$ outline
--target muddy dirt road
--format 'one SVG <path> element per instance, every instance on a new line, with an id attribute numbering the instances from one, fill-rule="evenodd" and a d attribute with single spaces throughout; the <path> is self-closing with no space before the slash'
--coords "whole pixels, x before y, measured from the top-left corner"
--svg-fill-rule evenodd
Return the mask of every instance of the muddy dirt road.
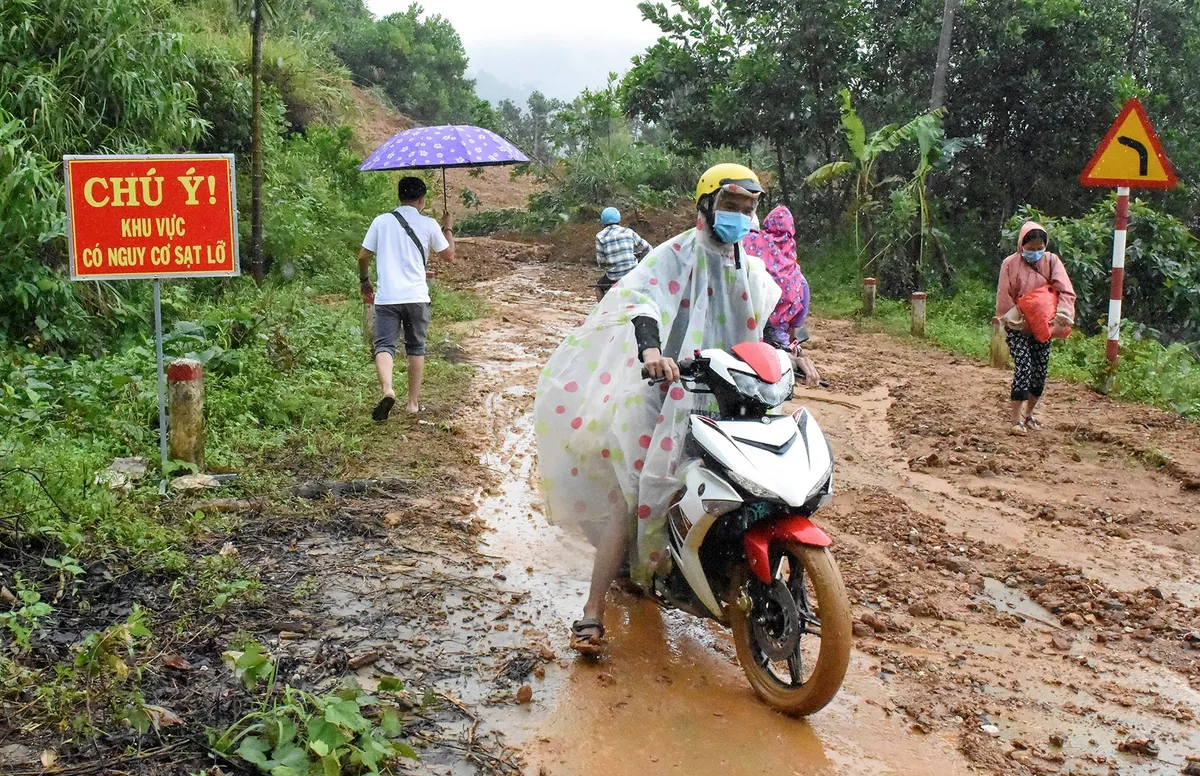
<path id="1" fill-rule="evenodd" d="M 524 772 L 560 775 L 674 773 L 758 774 L 1181 773 L 1200 752 L 1200 563 L 1200 433 L 1165 413 L 1103 400 L 1084 389 L 1054 384 L 1043 413 L 1046 430 L 1025 440 L 1003 435 L 1006 374 L 842 322 L 816 321 L 812 351 L 832 382 L 830 391 L 797 392 L 835 442 L 839 493 L 820 521 L 831 533 L 856 612 L 856 650 L 845 688 L 828 710 L 804 722 L 773 714 L 752 697 L 721 629 L 619 594 L 609 612 L 609 656 L 595 664 L 567 657 L 564 627 L 580 610 L 592 557 L 586 545 L 544 522 L 538 499 L 530 411 L 539 366 L 590 305 L 575 268 L 533 263 L 481 287 L 493 303 L 494 317 L 474 329 L 484 411 L 472 417 L 497 482 L 479 497 L 477 516 L 486 526 L 483 549 L 501 567 L 498 575 L 518 596 L 528 647 L 555 657 L 512 683 L 529 681 L 534 702 L 524 706 L 502 693 L 481 714 L 481 726 L 501 730 L 520 756 Z M 459 689 L 468 694 L 475 679 L 462 679 Z"/>

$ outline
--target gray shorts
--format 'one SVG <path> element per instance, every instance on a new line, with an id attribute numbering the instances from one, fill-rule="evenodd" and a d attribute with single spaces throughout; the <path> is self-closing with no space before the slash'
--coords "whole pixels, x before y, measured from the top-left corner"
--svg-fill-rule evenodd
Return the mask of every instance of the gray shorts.
<path id="1" fill-rule="evenodd" d="M 405 304 L 375 305 L 375 329 L 374 354 L 385 352 L 394 357 L 401 327 L 403 327 L 406 356 L 422 356 L 426 354 L 426 337 L 430 319 L 430 303 L 407 303 Z"/>

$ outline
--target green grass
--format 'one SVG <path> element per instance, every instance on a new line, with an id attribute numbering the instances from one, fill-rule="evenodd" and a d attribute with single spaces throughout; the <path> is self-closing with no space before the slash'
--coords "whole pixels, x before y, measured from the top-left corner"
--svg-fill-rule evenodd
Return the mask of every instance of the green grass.
<path id="1" fill-rule="evenodd" d="M 23 720 L 86 733 L 139 722 L 146 715 L 139 687 L 140 668 L 101 684 L 85 678 L 78 665 L 88 646 L 84 641 L 62 662 L 46 664 L 42 653 L 30 653 L 30 638 L 64 612 L 90 610 L 95 568 L 129 581 L 162 574 L 173 602 L 171 613 L 147 611 L 137 639 L 126 635 L 122 621 L 107 626 L 131 659 L 163 617 L 173 621 L 177 639 L 211 629 L 229 609 L 263 602 L 265 591 L 256 571 L 236 557 L 196 550 L 239 528 L 241 516 L 187 510 L 188 496 L 165 502 L 159 494 L 156 376 L 153 344 L 144 336 L 113 352 L 69 359 L 14 350 L 0 353 L 0 585 L 21 598 L 17 605 L 0 604 L 0 709 L 22 708 Z M 295 479 L 359 474 L 361 461 L 373 456 L 417 479 L 438 475 L 446 458 L 426 448 L 395 450 L 396 437 L 406 429 L 404 417 L 382 427 L 371 422 L 368 411 L 378 397 L 376 378 L 361 332 L 362 307 L 352 273 L 345 278 L 354 292 L 325 296 L 299 284 L 269 284 L 261 291 L 245 280 L 211 297 L 212 284 L 172 284 L 167 307 L 167 356 L 197 356 L 206 361 L 205 388 L 208 471 L 236 471 L 240 476 L 219 495 L 265 497 L 270 515 L 302 512 L 320 520 L 323 506 L 297 504 L 287 496 Z M 485 301 L 471 292 L 435 287 L 425 395 L 434 410 L 457 402 L 472 367 L 438 361 L 436 348 L 452 325 L 487 313 Z M 115 493 L 93 479 L 114 457 L 142 456 L 151 462 L 149 476 L 127 493 Z M 405 391 L 404 359 L 397 360 L 397 391 Z M 111 665 L 112 655 L 96 659 Z"/>
<path id="2" fill-rule="evenodd" d="M 362 423 L 347 422 L 347 415 L 363 414 L 376 397 L 376 378 L 361 334 L 362 305 L 350 295 L 320 296 L 298 284 L 270 286 L 261 292 L 242 282 L 230 292 L 211 302 L 195 299 L 186 285 L 171 289 L 166 326 L 166 357 L 193 356 L 206 361 L 205 390 L 208 470 L 240 472 L 239 490 L 267 490 L 278 474 L 259 471 L 263 456 L 287 447 L 298 462 L 352 454 L 361 449 Z M 6 427 L 0 445 L 0 533 L 55 539 L 65 552 L 83 557 L 118 551 L 148 559 L 178 545 L 184 527 L 159 520 L 156 491 L 148 484 L 122 497 L 92 483 L 93 476 L 116 457 L 141 456 L 152 462 L 150 480 L 157 481 L 157 396 L 153 345 L 148 335 L 116 353 L 70 359 L 11 350 L 0 356 L 0 421 Z M 441 342 L 449 324 L 473 319 L 486 312 L 485 302 L 473 294 L 436 286 L 430 342 Z M 432 400 L 463 377 L 468 368 L 432 360 L 429 366 L 428 393 Z M 397 388 L 405 389 L 402 358 L 398 366 Z"/>
<path id="3" fill-rule="evenodd" d="M 30 16 L 31 2 L 3 5 L 0 21 L 29 25 L 16 48 L 17 66 L 0 72 L 0 83 L 29 87 L 0 90 L 0 170 L 0 199 L 7 207 L 0 229 L 0 423 L 0 715 L 0 737 L 56 729 L 65 734 L 147 728 L 139 671 L 158 646 L 148 628 L 190 642 L 217 634 L 227 610 L 265 595 L 257 570 L 213 548 L 253 518 L 195 511 L 186 505 L 210 496 L 159 496 L 157 381 L 148 283 L 70 283 L 62 274 L 64 252 L 61 183 L 53 173 L 63 152 L 234 152 L 239 155 L 240 239 L 249 245 L 251 82 L 245 70 L 247 28 L 228 3 L 155 4 L 136 0 L 104 0 Z M 263 105 L 265 288 L 243 279 L 168 282 L 163 305 L 167 357 L 194 356 L 206 364 L 207 471 L 239 474 L 218 495 L 266 499 L 264 523 L 274 526 L 295 514 L 320 519 L 325 506 L 296 504 L 289 487 L 296 479 L 357 474 L 367 453 L 414 478 L 442 473 L 449 451 L 397 440 L 435 432 L 404 416 L 377 427 L 368 417 L 379 391 L 362 333 L 354 258 L 370 219 L 394 206 L 396 175 L 360 174 L 351 131 L 339 121 L 357 119 L 347 73 L 330 49 L 329 30 L 340 30 L 339 47 L 359 42 L 371 16 L 360 8 L 318 19 L 285 12 L 266 39 Z M 436 358 L 449 326 L 484 314 L 486 304 L 475 294 L 436 287 L 425 396 L 434 411 L 457 403 L 472 369 Z M 94 480 L 114 458 L 133 456 L 150 461 L 147 479 L 121 494 Z M 150 591 L 170 593 L 172 604 L 160 611 L 114 614 Z M 70 646 L 44 640 L 49 627 L 73 640 Z M 57 51 L 53 62 L 36 55 L 47 44 Z M 407 390 L 402 358 L 395 387 Z"/>
<path id="4" fill-rule="evenodd" d="M 1117 398 L 1172 410 L 1190 418 L 1200 417 L 1200 365 L 1183 344 L 1164 345 L 1154 339 L 1142 337 L 1136 323 L 1125 322 L 1122 339 L 1122 357 L 1111 395 Z M 805 261 L 803 268 L 811 286 L 813 314 L 819 317 L 858 319 L 860 324 L 911 340 L 908 302 L 878 298 L 874 320 L 861 320 L 861 287 L 853 252 L 840 244 L 824 249 Z M 978 278 L 961 278 L 951 291 L 930 290 L 927 305 L 927 341 L 943 350 L 983 360 L 988 356 L 992 317 L 994 313 L 994 288 Z M 1106 367 L 1104 334 L 1089 337 L 1076 330 L 1069 339 L 1054 344 L 1051 361 L 1051 376 L 1076 383 L 1097 384 Z"/>

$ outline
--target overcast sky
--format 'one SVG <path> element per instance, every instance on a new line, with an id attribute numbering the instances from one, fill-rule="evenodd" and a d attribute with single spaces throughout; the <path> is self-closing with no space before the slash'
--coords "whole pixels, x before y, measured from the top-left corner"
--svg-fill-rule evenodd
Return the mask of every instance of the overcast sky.
<path id="1" fill-rule="evenodd" d="M 632 56 L 643 51 L 658 38 L 659 28 L 643 20 L 634 0 L 425 0 L 421 3 L 427 14 L 438 14 L 450 20 L 459 32 L 470 61 L 469 70 L 472 74 L 483 71 L 517 89 L 529 85 L 540 89 L 548 96 L 566 100 L 573 98 L 582 88 L 603 86 L 610 71 L 625 73 Z M 369 7 L 378 17 L 407 9 L 411 0 L 366 0 Z"/>

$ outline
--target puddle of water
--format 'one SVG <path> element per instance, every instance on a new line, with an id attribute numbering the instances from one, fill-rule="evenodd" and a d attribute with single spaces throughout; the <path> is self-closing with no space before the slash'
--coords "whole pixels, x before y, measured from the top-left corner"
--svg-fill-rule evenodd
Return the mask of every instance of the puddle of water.
<path id="1" fill-rule="evenodd" d="M 738 669 L 713 648 L 721 640 L 699 620 L 663 611 L 647 600 L 621 600 L 609 609 L 609 653 L 603 661 L 577 664 L 570 673 L 549 725 L 541 733 L 548 741 L 533 753 L 550 774 L 640 774 L 656 772 L 752 774 L 767 772 L 829 774 L 835 772 L 820 739 L 810 725 L 782 717 L 754 700 Z"/>
<path id="2" fill-rule="evenodd" d="M 530 760 L 555 776 L 640 776 L 647 773 L 720 773 L 732 776 L 749 776 L 764 773 L 831 775 L 836 774 L 928 774 L 927 757 L 934 753 L 946 765 L 938 773 L 967 773 L 945 741 L 936 737 L 913 739 L 898 715 L 888 719 L 868 698 L 882 705 L 887 690 L 872 678 L 869 658 L 856 654 L 850 671 L 856 677 L 831 706 L 815 717 L 801 721 L 783 716 L 756 700 L 734 659 L 732 643 L 718 627 L 675 612 L 663 612 L 650 601 L 623 598 L 610 607 L 608 655 L 603 661 L 574 665 L 552 715 L 530 752 Z"/>
<path id="3" fill-rule="evenodd" d="M 982 593 L 974 598 L 975 601 L 992 604 L 999 612 L 1017 615 L 1059 631 L 1055 616 L 1020 590 L 1008 587 L 1001 581 L 988 577 L 983 577 L 984 584 Z"/>

